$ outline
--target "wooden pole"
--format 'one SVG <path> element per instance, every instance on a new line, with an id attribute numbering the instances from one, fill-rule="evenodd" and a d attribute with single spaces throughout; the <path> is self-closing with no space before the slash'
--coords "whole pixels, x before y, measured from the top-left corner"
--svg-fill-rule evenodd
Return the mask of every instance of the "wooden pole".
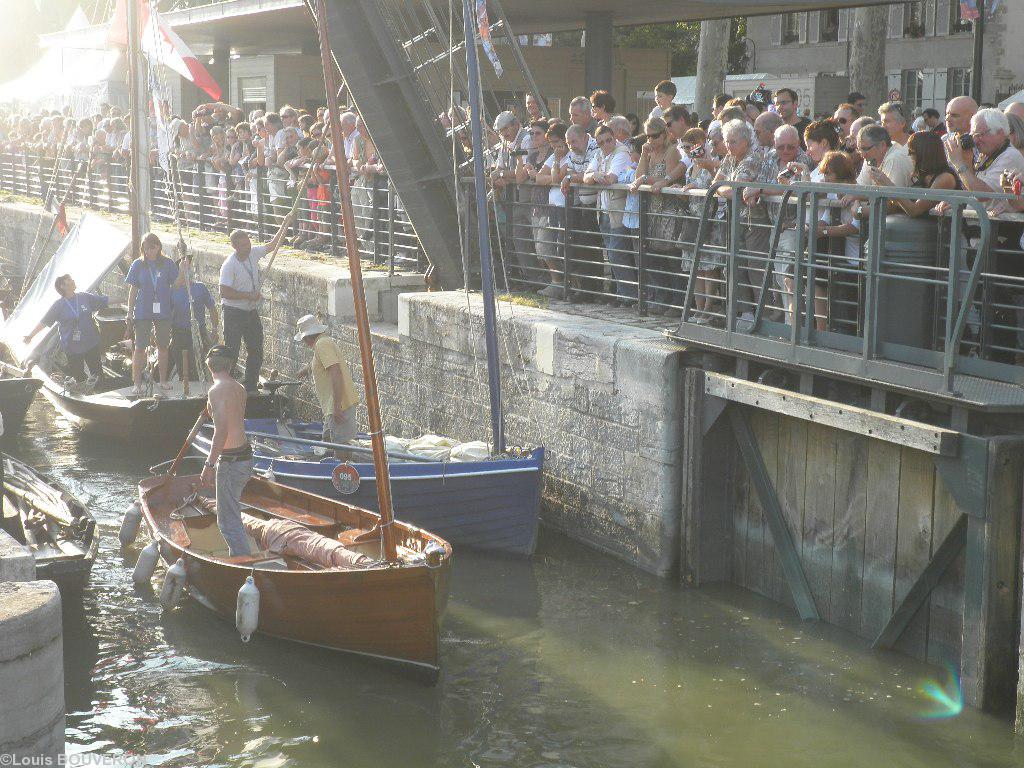
<path id="1" fill-rule="evenodd" d="M 346 246 L 348 256 L 370 432 L 375 467 L 384 556 L 388 562 L 395 562 L 397 557 L 393 526 L 393 514 L 389 470 L 378 397 L 375 371 L 354 218 L 348 165 L 341 128 L 337 100 L 333 97 L 338 91 L 333 57 L 330 49 L 324 0 L 313 0 L 317 26 L 322 67 L 328 100 L 331 136 L 338 183 Z"/>

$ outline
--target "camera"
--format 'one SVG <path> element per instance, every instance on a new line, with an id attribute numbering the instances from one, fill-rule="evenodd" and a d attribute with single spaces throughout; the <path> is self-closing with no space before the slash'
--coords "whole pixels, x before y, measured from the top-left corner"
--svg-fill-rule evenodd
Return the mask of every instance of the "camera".
<path id="1" fill-rule="evenodd" d="M 975 149 L 976 145 L 972 135 L 970 133 L 966 133 L 959 136 L 960 147 L 964 150 L 971 150 Z"/>
<path id="2" fill-rule="evenodd" d="M 796 176 L 796 172 L 793 168 L 788 168 L 779 174 L 780 178 L 785 179 L 791 179 Z"/>
<path id="3" fill-rule="evenodd" d="M 529 151 L 525 149 L 518 149 L 512 150 L 509 154 L 513 157 L 524 157 L 528 155 Z"/>
<path id="4" fill-rule="evenodd" d="M 689 153 L 692 158 L 700 158 L 705 156 L 706 152 L 705 147 L 701 146 L 698 146 L 691 149 Z"/>

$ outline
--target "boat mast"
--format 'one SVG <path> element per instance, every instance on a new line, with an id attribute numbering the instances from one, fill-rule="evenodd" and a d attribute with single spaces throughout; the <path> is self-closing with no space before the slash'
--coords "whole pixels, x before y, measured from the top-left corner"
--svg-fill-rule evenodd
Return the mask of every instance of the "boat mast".
<path id="1" fill-rule="evenodd" d="M 370 333 L 352 203 L 349 170 L 341 128 L 336 95 L 338 91 L 333 57 L 330 51 L 325 4 L 324 0 L 313 0 L 318 31 L 322 67 L 327 94 L 331 136 L 337 177 L 354 304 L 355 314 L 376 477 L 384 556 L 389 563 L 397 560 L 393 521 L 393 514 L 389 470 L 380 411 Z"/>
<path id="2" fill-rule="evenodd" d="M 129 260 L 139 256 L 142 236 L 148 229 L 148 177 L 148 156 L 147 93 L 144 62 L 142 56 L 139 6 L 140 0 L 126 0 L 126 11 L 127 43 L 126 57 L 129 79 L 130 160 L 129 181 L 129 213 L 131 221 L 131 241 Z"/>
<path id="3" fill-rule="evenodd" d="M 484 179 L 484 149 L 480 95 L 480 76 L 475 33 L 473 22 L 475 17 L 470 0 L 462 0 L 469 93 L 477 228 L 481 267 L 481 276 L 484 305 L 485 340 L 488 372 L 493 450 L 496 455 L 505 451 L 504 429 L 497 344 L 496 314 L 486 185 Z"/>

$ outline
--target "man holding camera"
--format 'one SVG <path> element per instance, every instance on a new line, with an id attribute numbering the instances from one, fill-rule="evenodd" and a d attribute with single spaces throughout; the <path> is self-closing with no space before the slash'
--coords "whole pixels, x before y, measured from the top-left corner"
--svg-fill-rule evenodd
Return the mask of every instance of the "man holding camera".
<path id="1" fill-rule="evenodd" d="M 1024 171 L 1024 155 L 1009 142 L 1010 127 L 1005 115 L 997 109 L 987 108 L 977 112 L 971 119 L 971 133 L 949 134 L 944 138 L 945 151 L 950 165 L 959 178 L 965 190 L 980 192 L 1002 192 L 1001 178 L 1007 173 Z"/>
<path id="2" fill-rule="evenodd" d="M 501 139 L 496 156 L 495 167 L 491 174 L 491 181 L 496 195 L 508 184 L 515 184 L 517 168 L 528 153 L 529 132 L 523 129 L 519 120 L 512 111 L 503 111 L 496 116 L 493 127 Z M 517 204 L 512 206 L 513 230 L 516 246 L 514 251 L 520 266 L 520 279 L 527 280 L 529 270 L 535 266 L 532 250 L 531 206 L 527 204 L 531 201 L 530 189 L 514 187 L 507 192 Z"/>

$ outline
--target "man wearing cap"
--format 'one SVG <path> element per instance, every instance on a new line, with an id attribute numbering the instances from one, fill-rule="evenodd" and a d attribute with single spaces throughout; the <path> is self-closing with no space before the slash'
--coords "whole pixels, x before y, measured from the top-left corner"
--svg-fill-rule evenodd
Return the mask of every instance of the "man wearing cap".
<path id="1" fill-rule="evenodd" d="M 337 342 L 327 335 L 328 328 L 313 315 L 305 315 L 298 321 L 295 339 L 313 350 L 313 361 L 298 374 L 301 379 L 312 375 L 314 387 L 324 415 L 323 426 L 323 439 L 328 442 L 347 443 L 355 439 L 357 432 L 356 407 L 359 401 L 344 358 Z"/>
<path id="2" fill-rule="evenodd" d="M 491 180 L 496 194 L 501 190 L 505 190 L 505 185 L 516 181 L 516 175 L 532 145 L 529 130 L 522 128 L 519 119 L 510 111 L 503 111 L 495 117 L 494 128 L 501 138 L 497 153 L 495 167 L 491 174 Z M 512 206 L 513 230 L 512 235 L 515 245 L 513 256 L 519 266 L 518 275 L 524 282 L 528 281 L 537 267 L 533 251 L 533 234 L 531 218 L 532 189 L 524 186 L 504 191 L 518 204 Z"/>
<path id="3" fill-rule="evenodd" d="M 523 142 L 528 134 L 522 127 L 517 117 L 510 111 L 503 111 L 495 117 L 494 128 L 501 138 L 496 157 L 495 168 L 491 175 L 491 179 L 495 187 L 502 187 L 508 181 L 513 180 L 518 155 L 516 153 L 521 150 Z"/>
<path id="4" fill-rule="evenodd" d="M 241 495 L 252 473 L 252 450 L 245 432 L 244 418 L 247 396 L 245 388 L 231 376 L 231 371 L 236 359 L 234 351 L 225 345 L 217 344 L 207 351 L 206 362 L 213 378 L 213 383 L 209 390 L 207 409 L 214 422 L 214 431 L 209 456 L 202 471 L 201 480 L 205 486 L 215 486 L 218 527 L 228 547 L 230 557 L 251 556 L 250 542 L 241 520 Z"/>

